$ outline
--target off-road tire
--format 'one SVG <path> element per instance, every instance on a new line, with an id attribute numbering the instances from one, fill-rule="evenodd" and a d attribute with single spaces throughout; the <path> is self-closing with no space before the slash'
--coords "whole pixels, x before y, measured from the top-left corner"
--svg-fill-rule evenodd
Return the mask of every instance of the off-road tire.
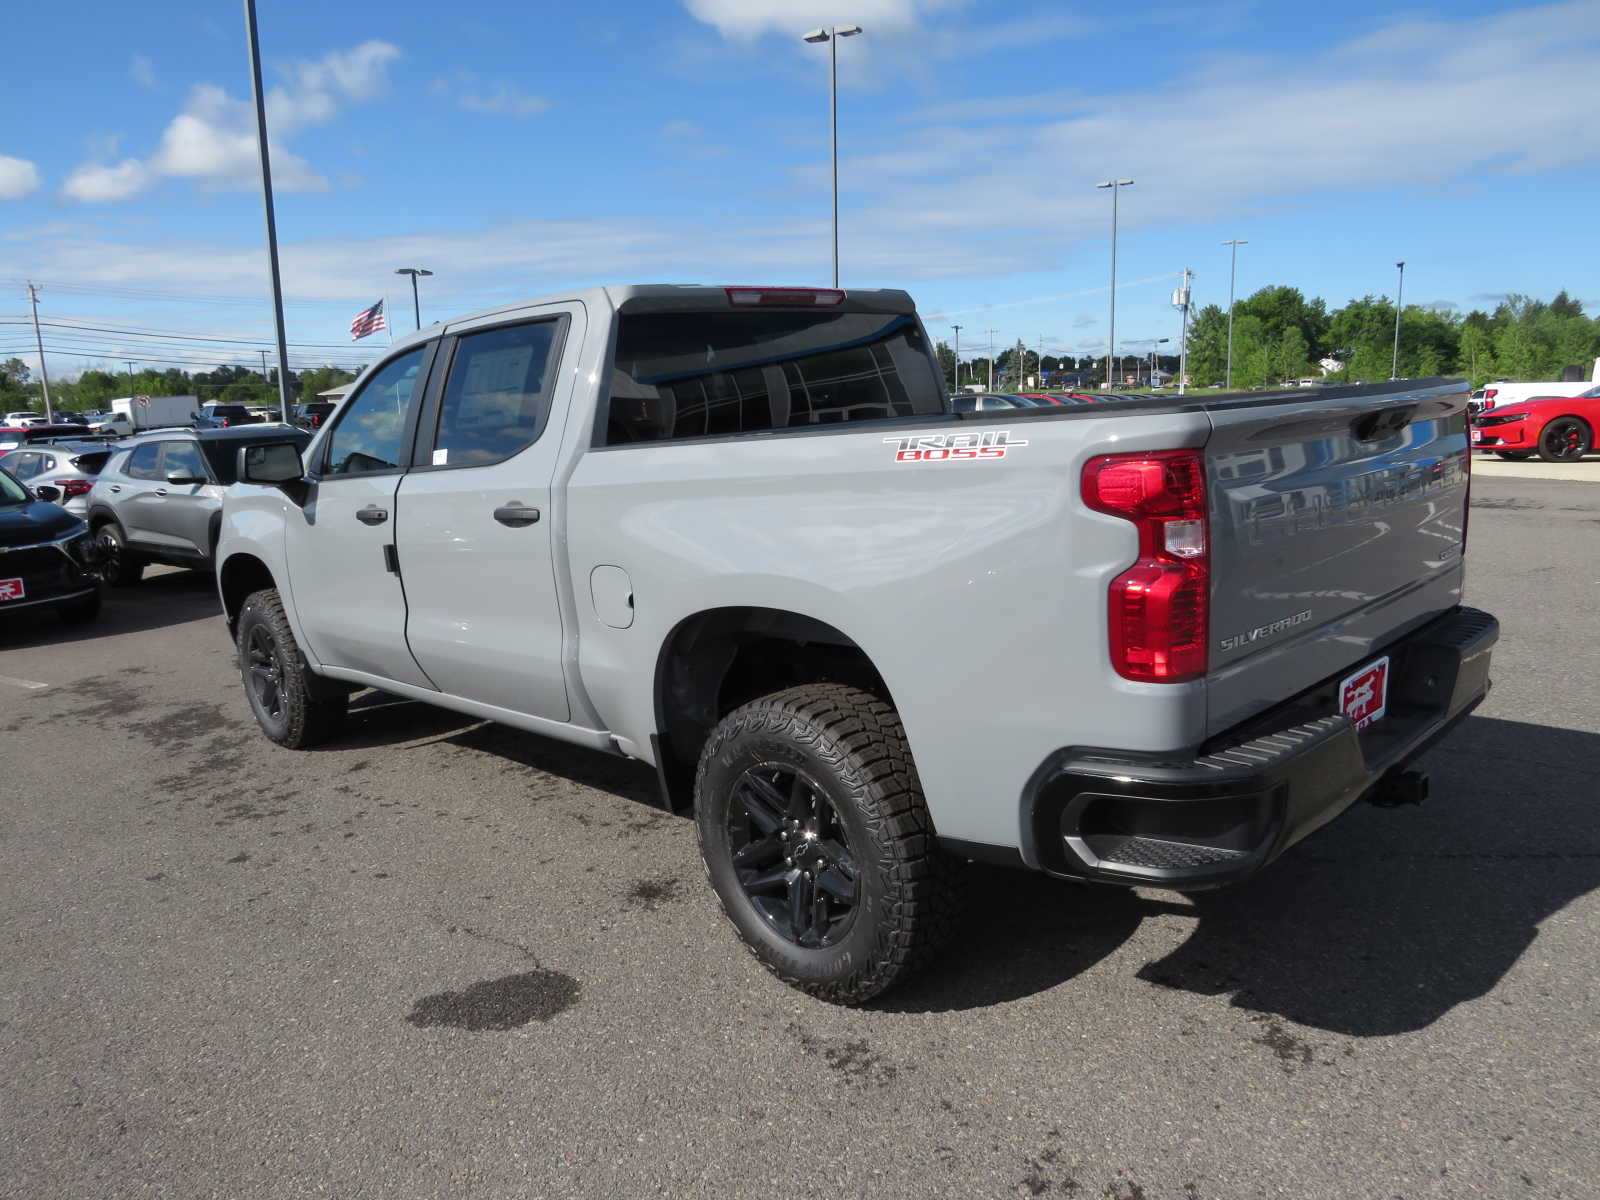
<path id="1" fill-rule="evenodd" d="M 695 782 L 695 813 L 700 848 L 711 886 L 744 945 L 780 980 L 817 998 L 840 1004 L 859 1004 L 876 997 L 929 962 L 947 939 L 957 917 L 956 864 L 939 850 L 901 722 L 892 707 L 874 695 L 844 684 L 801 685 L 760 698 L 729 713 L 713 730 L 700 756 Z M 747 772 L 771 768 L 807 778 L 812 791 L 830 805 L 856 873 L 854 911 L 835 943 L 806 946 L 787 936 L 759 910 L 742 884 L 734 860 L 735 825 L 744 808 L 735 795 Z"/>
<path id="2" fill-rule="evenodd" d="M 60 604 L 56 609 L 57 615 L 61 622 L 68 625 L 78 625 L 90 623 L 99 616 L 102 605 L 102 594 L 98 586 L 93 592 L 86 596 Z"/>
<path id="3" fill-rule="evenodd" d="M 126 587 L 139 583 L 146 563 L 128 550 L 125 537 L 117 523 L 109 520 L 95 528 L 96 536 L 100 543 L 103 555 L 100 570 L 101 578 L 111 587 Z"/>
<path id="4" fill-rule="evenodd" d="M 322 743 L 338 733 L 343 726 L 348 708 L 348 693 L 319 684 L 298 647 L 275 589 L 264 589 L 250 594 L 242 605 L 236 624 L 237 657 L 248 703 L 267 738 L 290 749 L 307 749 Z"/>

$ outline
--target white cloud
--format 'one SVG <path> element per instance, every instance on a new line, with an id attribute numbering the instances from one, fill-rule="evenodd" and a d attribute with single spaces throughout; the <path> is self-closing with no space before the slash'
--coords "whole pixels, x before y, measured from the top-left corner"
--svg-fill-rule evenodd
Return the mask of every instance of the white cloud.
<path id="1" fill-rule="evenodd" d="M 187 178 L 218 188 L 254 187 L 260 171 L 253 104 L 230 95 L 218 85 L 203 82 L 192 87 L 181 112 L 166 126 L 156 151 L 146 162 L 131 157 L 113 167 L 88 162 L 73 172 L 61 194 L 72 200 L 99 202 L 128 199 L 161 177 Z M 280 71 L 284 82 L 267 91 L 266 102 L 275 188 L 286 192 L 328 190 L 330 183 L 304 160 L 287 149 L 283 142 L 306 128 L 333 120 L 343 108 L 375 99 L 385 90 L 389 65 L 401 55 L 398 48 L 386 42 L 368 41 L 347 51 L 330 52 L 320 58 L 286 65 Z"/>
<path id="2" fill-rule="evenodd" d="M 75 169 L 62 186 L 61 193 L 64 198 L 86 203 L 105 203 L 125 200 L 143 190 L 148 181 L 148 168 L 136 159 L 128 158 L 119 164 L 108 166 L 85 164 Z"/>
<path id="3" fill-rule="evenodd" d="M 22 199 L 40 187 L 40 174 L 35 163 L 30 161 L 0 154 L 0 200 Z"/>
<path id="4" fill-rule="evenodd" d="M 725 37 L 737 40 L 748 40 L 770 33 L 796 37 L 812 28 L 842 24 L 859 25 L 870 31 L 889 31 L 911 29 L 919 24 L 918 18 L 928 13 L 957 6 L 958 0 L 683 0 L 690 14 L 699 20 L 714 27 Z"/>
<path id="5" fill-rule="evenodd" d="M 502 83 L 489 92 L 467 92 L 460 95 L 457 102 L 465 110 L 486 114 L 528 117 L 542 113 L 550 107 L 550 102 L 544 98 L 524 93 L 508 84 Z"/>
<path id="6" fill-rule="evenodd" d="M 133 54 L 130 69 L 130 77 L 139 85 L 148 89 L 153 89 L 158 85 L 153 65 L 150 59 L 141 54 Z"/>

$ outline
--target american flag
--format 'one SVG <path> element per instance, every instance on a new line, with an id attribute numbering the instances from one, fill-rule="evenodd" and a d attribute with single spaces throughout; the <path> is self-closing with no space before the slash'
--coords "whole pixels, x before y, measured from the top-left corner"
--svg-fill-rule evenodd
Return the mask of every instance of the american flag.
<path id="1" fill-rule="evenodd" d="M 386 329 L 387 325 L 384 313 L 384 302 L 381 300 L 357 314 L 351 322 L 350 331 L 354 342 L 377 331 Z"/>

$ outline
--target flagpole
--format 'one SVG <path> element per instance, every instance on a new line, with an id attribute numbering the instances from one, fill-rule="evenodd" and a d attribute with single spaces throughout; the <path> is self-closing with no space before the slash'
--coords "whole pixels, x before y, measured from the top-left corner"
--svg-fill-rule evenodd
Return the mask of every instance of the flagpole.
<path id="1" fill-rule="evenodd" d="M 267 245 L 275 320 L 276 345 L 279 363 L 280 417 L 285 424 L 289 423 L 288 359 L 272 187 L 269 149 L 254 0 L 243 0 L 256 122 Z"/>
<path id="2" fill-rule="evenodd" d="M 389 336 L 389 344 L 392 348 L 393 342 L 393 334 L 392 323 L 388 320 L 389 306 L 389 297 L 386 292 L 384 299 L 385 329 Z"/>

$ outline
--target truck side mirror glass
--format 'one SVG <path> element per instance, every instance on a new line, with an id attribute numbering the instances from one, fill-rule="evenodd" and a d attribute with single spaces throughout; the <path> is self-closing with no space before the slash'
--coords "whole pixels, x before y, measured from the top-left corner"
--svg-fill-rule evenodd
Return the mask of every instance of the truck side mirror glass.
<path id="1" fill-rule="evenodd" d="M 299 447 L 294 442 L 260 443 L 241 447 L 238 452 L 237 465 L 237 477 L 242 482 L 270 485 L 278 485 L 303 478 L 304 467 Z"/>

